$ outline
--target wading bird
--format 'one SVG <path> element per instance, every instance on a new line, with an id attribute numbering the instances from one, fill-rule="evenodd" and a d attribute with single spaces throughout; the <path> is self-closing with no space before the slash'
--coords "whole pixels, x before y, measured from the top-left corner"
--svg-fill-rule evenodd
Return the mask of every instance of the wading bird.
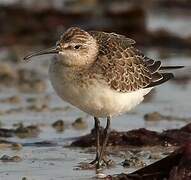
<path id="1" fill-rule="evenodd" d="M 110 121 L 113 116 L 116 116 L 129 111 L 143 101 L 145 95 L 149 93 L 152 88 L 165 82 L 174 77 L 173 74 L 168 72 L 169 70 L 184 67 L 182 66 L 162 66 L 160 61 L 156 61 L 147 57 L 135 47 L 135 41 L 122 35 L 96 31 L 85 31 L 80 28 L 72 27 L 67 30 L 61 37 L 54 48 L 45 50 L 29 55 L 24 58 L 26 60 L 35 56 L 47 54 L 56 54 L 56 58 L 51 60 L 49 71 L 50 80 L 54 89 L 61 98 L 85 112 L 93 116 L 95 121 L 96 139 L 96 159 L 89 164 L 99 169 L 103 163 L 108 163 L 104 155 L 110 128 Z M 99 118 L 107 118 L 107 124 L 103 134 L 103 142 L 100 148 L 99 134 L 100 124 Z"/>

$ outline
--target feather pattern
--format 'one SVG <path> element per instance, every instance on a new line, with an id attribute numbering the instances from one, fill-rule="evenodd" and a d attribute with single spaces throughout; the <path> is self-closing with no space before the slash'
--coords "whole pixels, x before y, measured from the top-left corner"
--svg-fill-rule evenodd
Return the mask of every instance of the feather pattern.
<path id="1" fill-rule="evenodd" d="M 95 61 L 90 69 L 92 75 L 95 74 L 100 74 L 100 78 L 104 80 L 111 88 L 119 92 L 127 92 L 136 91 L 136 90 L 155 86 L 165 82 L 174 76 L 170 73 L 166 74 L 167 73 L 160 73 L 161 61 L 156 61 L 147 57 L 137 49 L 134 47 L 135 41 L 124 36 L 112 33 L 108 33 L 95 31 L 91 31 L 90 34 L 96 39 L 99 46 L 99 50 L 96 61 Z"/>

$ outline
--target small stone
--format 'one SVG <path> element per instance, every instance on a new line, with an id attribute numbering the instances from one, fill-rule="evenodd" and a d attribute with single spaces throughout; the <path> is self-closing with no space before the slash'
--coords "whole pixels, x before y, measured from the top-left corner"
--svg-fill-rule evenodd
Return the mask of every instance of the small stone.
<path id="1" fill-rule="evenodd" d="M 14 135 L 14 129 L 0 128 L 0 137 L 13 137 Z"/>
<path id="2" fill-rule="evenodd" d="M 31 97 L 30 97 L 25 100 L 29 103 L 33 103 L 37 101 L 37 98 Z"/>
<path id="3" fill-rule="evenodd" d="M 18 137 L 22 138 L 31 137 L 36 137 L 40 132 L 40 130 L 38 126 L 36 125 L 32 125 L 24 127 L 22 123 L 15 131 L 15 133 Z"/>
<path id="4" fill-rule="evenodd" d="M 126 159 L 121 163 L 123 167 L 130 167 L 130 162 Z"/>
<path id="5" fill-rule="evenodd" d="M 57 131 L 62 132 L 63 131 L 65 127 L 64 122 L 63 120 L 59 120 L 55 121 L 52 125 L 52 127 L 56 129 Z"/>
<path id="6" fill-rule="evenodd" d="M 126 156 L 129 156 L 120 164 L 124 167 L 141 167 L 145 166 L 145 164 L 138 156 L 133 153 L 128 153 L 130 154 Z"/>
<path id="7" fill-rule="evenodd" d="M 149 121 L 157 121 L 162 119 L 162 117 L 160 113 L 156 112 L 152 112 L 152 113 L 145 114 L 144 116 L 144 120 Z"/>
<path id="8" fill-rule="evenodd" d="M 14 150 L 18 150 L 22 149 L 23 146 L 20 144 L 16 143 L 11 145 L 13 146 L 11 148 Z"/>
<path id="9" fill-rule="evenodd" d="M 10 156 L 6 155 L 3 155 L 0 159 L 2 161 L 6 161 L 10 159 Z"/>
<path id="10" fill-rule="evenodd" d="M 2 162 L 18 162 L 22 161 L 22 158 L 18 156 L 15 156 L 11 157 L 7 155 L 3 155 L 0 159 Z"/>
<path id="11" fill-rule="evenodd" d="M 76 129 L 86 129 L 87 127 L 87 123 L 82 119 L 84 118 L 77 118 L 72 124 L 72 126 Z"/>

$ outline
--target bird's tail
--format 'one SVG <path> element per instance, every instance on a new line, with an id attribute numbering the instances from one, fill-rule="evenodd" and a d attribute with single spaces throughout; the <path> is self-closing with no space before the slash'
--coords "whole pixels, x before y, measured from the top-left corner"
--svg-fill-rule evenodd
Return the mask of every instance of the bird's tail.
<path id="1" fill-rule="evenodd" d="M 162 66 L 158 69 L 161 70 L 173 70 L 183 68 L 186 66 Z"/>
<path id="2" fill-rule="evenodd" d="M 174 78 L 174 74 L 171 72 L 167 72 L 169 71 L 179 69 L 184 68 L 184 66 L 162 66 L 158 67 L 158 68 L 157 72 L 153 73 L 152 76 L 152 81 L 147 87 L 147 88 L 149 87 L 153 87 L 161 84 L 173 78 Z"/>

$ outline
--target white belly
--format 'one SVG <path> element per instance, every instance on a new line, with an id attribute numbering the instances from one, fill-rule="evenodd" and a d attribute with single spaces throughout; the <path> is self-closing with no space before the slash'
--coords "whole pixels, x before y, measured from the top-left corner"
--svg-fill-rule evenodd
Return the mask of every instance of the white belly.
<path id="1" fill-rule="evenodd" d="M 121 93 L 111 89 L 110 88 L 96 82 L 92 84 L 87 87 L 82 87 L 75 83 L 72 83 L 72 81 L 68 82 L 64 80 L 64 77 L 62 77 L 57 74 L 50 72 L 50 76 L 51 82 L 55 90 L 60 97 L 64 100 L 77 107 L 83 111 L 91 115 L 96 117 L 100 117 L 115 116 L 126 112 L 130 110 L 140 103 L 144 99 L 144 95 L 145 95 L 150 92 L 151 88 L 143 89 L 128 93 Z"/>

